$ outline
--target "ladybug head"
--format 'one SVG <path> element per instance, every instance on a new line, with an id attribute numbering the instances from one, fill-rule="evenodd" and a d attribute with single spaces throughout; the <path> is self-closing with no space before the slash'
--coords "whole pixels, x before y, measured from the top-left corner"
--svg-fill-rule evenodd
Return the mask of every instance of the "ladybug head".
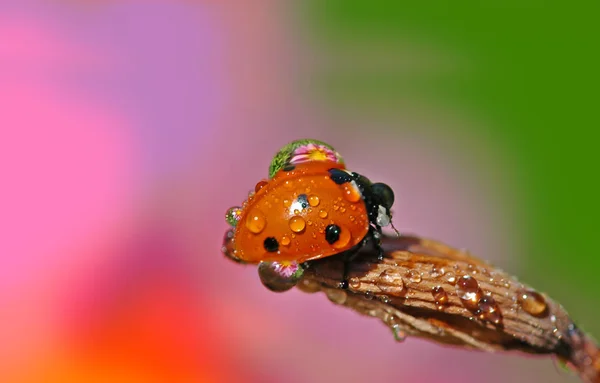
<path id="1" fill-rule="evenodd" d="M 371 185 L 371 191 L 373 195 L 374 202 L 377 204 L 377 214 L 376 221 L 377 225 L 382 226 L 388 226 L 391 222 L 391 208 L 394 202 L 395 197 L 392 189 L 387 184 L 381 183 L 375 183 Z"/>

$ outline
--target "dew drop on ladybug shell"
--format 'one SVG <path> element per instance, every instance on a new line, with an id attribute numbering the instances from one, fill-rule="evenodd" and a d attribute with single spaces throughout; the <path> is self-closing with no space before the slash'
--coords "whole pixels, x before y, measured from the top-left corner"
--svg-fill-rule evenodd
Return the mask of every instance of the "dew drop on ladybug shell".
<path id="1" fill-rule="evenodd" d="M 296 233 L 300 233 L 304 230 L 306 226 L 306 222 L 302 217 L 298 216 L 293 216 L 289 221 L 289 226 L 292 231 Z"/>
<path id="2" fill-rule="evenodd" d="M 263 230 L 266 225 L 266 217 L 260 213 L 258 211 L 257 213 L 249 214 L 246 219 L 246 226 L 249 231 L 255 234 L 259 234 Z"/>
<path id="3" fill-rule="evenodd" d="M 355 188 L 353 184 L 349 183 L 347 183 L 342 186 L 343 194 L 346 200 L 350 202 L 357 202 L 361 200 L 361 196 L 359 191 Z"/>
<path id="4" fill-rule="evenodd" d="M 315 195 L 311 195 L 308 197 L 308 201 L 310 205 L 310 206 L 315 207 L 319 205 L 320 201 L 319 197 Z"/>
<path id="5" fill-rule="evenodd" d="M 240 206 L 235 206 L 228 209 L 225 216 L 226 220 L 226 221 L 230 226 L 235 227 L 240 219 L 242 210 Z"/>

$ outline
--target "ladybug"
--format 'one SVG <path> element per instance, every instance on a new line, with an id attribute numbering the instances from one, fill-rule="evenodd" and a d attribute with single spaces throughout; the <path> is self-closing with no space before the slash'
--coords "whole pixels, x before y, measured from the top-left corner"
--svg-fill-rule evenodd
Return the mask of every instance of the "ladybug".
<path id="1" fill-rule="evenodd" d="M 391 208 L 394 202 L 394 193 L 388 185 L 381 183 L 372 183 L 364 176 L 347 170 L 341 157 L 329 145 L 313 140 L 300 140 L 287 145 L 275 157 L 269 169 L 270 179 L 260 181 L 241 207 L 230 208 L 226 215 L 227 222 L 234 228 L 227 233 L 224 253 L 237 262 L 259 264 L 259 274 L 264 284 L 275 291 L 284 291 L 292 287 L 301 276 L 302 266 L 306 262 L 343 253 L 352 256 L 369 240 L 373 240 L 381 258 L 383 254 L 379 241 L 383 227 L 391 224 Z"/>

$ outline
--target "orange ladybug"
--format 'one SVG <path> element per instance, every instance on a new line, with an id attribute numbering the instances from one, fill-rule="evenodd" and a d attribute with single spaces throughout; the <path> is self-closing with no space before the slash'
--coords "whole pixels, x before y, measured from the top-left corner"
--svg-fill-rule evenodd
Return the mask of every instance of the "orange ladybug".
<path id="1" fill-rule="evenodd" d="M 366 177 L 346 170 L 341 157 L 329 146 L 318 141 L 315 145 L 309 140 L 300 140 L 288 145 L 278 153 L 270 167 L 270 179 L 260 181 L 241 207 L 230 208 L 226 215 L 227 222 L 232 226 L 226 237 L 224 253 L 238 262 L 259 264 L 259 274 L 265 285 L 275 291 L 283 291 L 293 285 L 301 275 L 302 263 L 342 253 L 354 254 L 370 239 L 374 239 L 382 257 L 379 241 L 382 227 L 391 224 L 391 210 L 394 200 L 394 193 L 390 187 L 382 183 L 371 183 Z M 306 150 L 306 146 L 321 153 L 315 154 Z M 298 142 L 303 144 L 293 146 Z"/>

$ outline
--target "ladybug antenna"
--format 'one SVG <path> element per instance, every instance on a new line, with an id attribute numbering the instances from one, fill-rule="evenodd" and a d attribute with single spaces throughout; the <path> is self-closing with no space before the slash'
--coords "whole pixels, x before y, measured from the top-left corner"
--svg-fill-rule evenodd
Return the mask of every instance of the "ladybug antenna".
<path id="1" fill-rule="evenodd" d="M 391 227 L 399 238 L 401 236 L 400 232 L 396 229 L 393 223 L 392 215 L 393 216 L 391 210 L 389 214 L 390 220 L 390 225 Z"/>
<path id="2" fill-rule="evenodd" d="M 402 236 L 401 235 L 399 231 L 397 230 L 393 224 L 393 222 L 390 222 L 390 224 L 392 228 L 395 232 L 398 237 Z"/>

